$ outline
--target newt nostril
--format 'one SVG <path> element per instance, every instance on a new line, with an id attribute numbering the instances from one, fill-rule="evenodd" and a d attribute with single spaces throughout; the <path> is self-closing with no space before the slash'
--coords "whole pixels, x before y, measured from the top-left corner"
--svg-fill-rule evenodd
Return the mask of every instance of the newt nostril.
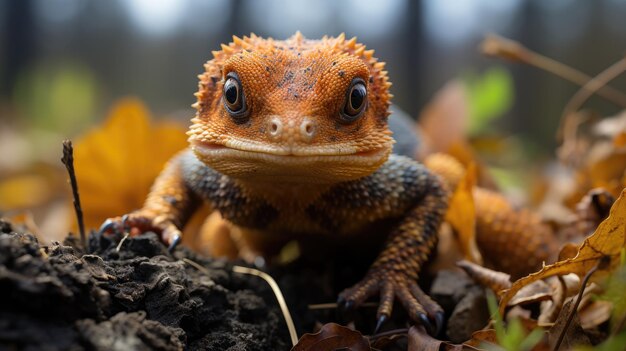
<path id="1" fill-rule="evenodd" d="M 312 139 L 315 134 L 316 128 L 314 121 L 310 119 L 305 117 L 301 123 L 300 126 L 300 133 L 304 140 L 309 141 Z"/>
<path id="2" fill-rule="evenodd" d="M 270 120 L 269 125 L 269 132 L 271 136 L 276 137 L 280 136 L 280 135 L 282 131 L 282 123 L 281 121 L 278 117 L 274 117 Z"/>

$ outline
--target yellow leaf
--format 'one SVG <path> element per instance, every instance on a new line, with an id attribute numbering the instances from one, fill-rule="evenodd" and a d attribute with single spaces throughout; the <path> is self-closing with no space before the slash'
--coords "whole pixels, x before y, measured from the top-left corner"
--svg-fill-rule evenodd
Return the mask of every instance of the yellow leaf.
<path id="1" fill-rule="evenodd" d="M 476 215 L 473 192 L 476 181 L 476 168 L 472 162 L 467 169 L 464 177 L 459 183 L 452 197 L 446 216 L 446 220 L 454 228 L 458 235 L 461 248 L 466 258 L 470 261 L 475 263 L 482 264 L 482 257 L 477 247 L 475 238 L 476 228 Z"/>
<path id="2" fill-rule="evenodd" d="M 556 275 L 560 275 L 574 273 L 582 277 L 590 270 L 597 265 L 599 260 L 606 257 L 610 258 L 610 263 L 605 267 L 597 272 L 593 277 L 596 281 L 603 271 L 605 273 L 613 270 L 620 265 L 620 253 L 626 245 L 626 189 L 624 189 L 619 197 L 611 208 L 609 217 L 600 224 L 594 233 L 585 240 L 581 245 L 575 257 L 559 261 L 553 264 L 544 267 L 538 272 L 529 275 L 516 281 L 509 289 L 504 291 L 500 303 L 500 312 L 503 313 L 508 303 L 521 288 L 535 281 Z"/>
<path id="3" fill-rule="evenodd" d="M 169 122 L 152 123 L 150 119 L 150 114 L 142 103 L 135 99 L 125 99 L 116 104 L 103 124 L 80 138 L 75 144 L 75 165 L 86 228 L 96 228 L 107 218 L 121 215 L 141 207 L 154 180 L 160 172 L 168 159 L 187 146 L 185 130 L 177 124 Z"/>
<path id="4" fill-rule="evenodd" d="M 0 180 L 0 199 L 3 199 L 0 203 L 0 211 L 7 211 L 11 210 L 31 208 L 42 204 L 49 200 L 52 196 L 53 192 L 50 188 L 50 183 L 44 175 L 34 174 L 25 174 Z"/>

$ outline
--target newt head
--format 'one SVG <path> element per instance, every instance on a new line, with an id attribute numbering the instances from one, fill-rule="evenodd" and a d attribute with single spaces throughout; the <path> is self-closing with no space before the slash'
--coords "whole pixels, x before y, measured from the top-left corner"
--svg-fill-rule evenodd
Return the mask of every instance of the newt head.
<path id="1" fill-rule="evenodd" d="M 287 40 L 281 41 L 251 35 L 242 39 L 233 36 L 233 42 L 222 46 L 222 50 L 213 52 L 214 58 L 205 64 L 205 72 L 201 74 L 195 107 L 197 111 L 188 133 L 191 146 L 197 157 L 210 167 L 233 178 L 275 182 L 328 184 L 361 178 L 377 170 L 388 159 L 393 143 L 387 122 L 390 99 L 388 78 L 383 63 L 373 57 L 373 50 L 368 50 L 354 38 L 346 40 L 344 35 L 313 40 L 306 39 L 298 32 Z"/>

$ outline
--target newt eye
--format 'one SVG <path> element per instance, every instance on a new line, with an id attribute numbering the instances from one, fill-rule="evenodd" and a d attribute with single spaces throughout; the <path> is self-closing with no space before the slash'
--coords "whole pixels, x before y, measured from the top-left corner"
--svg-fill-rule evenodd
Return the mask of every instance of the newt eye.
<path id="1" fill-rule="evenodd" d="M 236 120 L 243 118 L 246 114 L 246 102 L 241 83 L 237 74 L 232 72 L 227 75 L 223 88 L 223 98 L 225 107 L 228 113 Z"/>
<path id="2" fill-rule="evenodd" d="M 355 78 L 352 82 L 346 94 L 346 101 L 343 109 L 341 115 L 343 121 L 349 123 L 353 122 L 362 114 L 366 107 L 367 103 L 367 89 L 363 80 L 359 78 Z"/>

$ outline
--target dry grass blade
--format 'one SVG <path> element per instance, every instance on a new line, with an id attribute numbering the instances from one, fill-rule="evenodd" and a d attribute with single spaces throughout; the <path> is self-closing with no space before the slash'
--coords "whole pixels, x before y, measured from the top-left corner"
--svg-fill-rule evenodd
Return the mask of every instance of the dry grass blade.
<path id="1" fill-rule="evenodd" d="M 562 114 L 557 132 L 557 136 L 562 136 L 564 122 L 567 116 L 575 112 L 594 94 L 602 89 L 606 84 L 626 71 L 626 58 L 622 58 L 617 62 L 606 69 L 582 86 L 566 105 Z"/>
<path id="2" fill-rule="evenodd" d="M 298 341 L 296 330 L 291 316 L 283 295 L 277 283 L 271 276 L 266 273 L 256 269 L 246 267 L 238 266 L 233 266 L 233 271 L 237 273 L 254 275 L 259 277 L 265 280 L 270 286 L 275 295 L 285 319 L 290 334 L 292 345 L 296 345 Z"/>
<path id="3" fill-rule="evenodd" d="M 518 42 L 493 34 L 488 34 L 483 41 L 480 46 L 482 53 L 489 56 L 504 58 L 511 61 L 523 63 L 530 65 L 551 73 L 557 76 L 581 86 L 586 90 L 585 86 L 593 79 L 586 74 L 560 62 L 537 53 L 525 47 Z M 595 93 L 609 101 L 619 106 L 626 108 L 626 95 L 610 86 L 604 85 L 599 88 Z"/>

